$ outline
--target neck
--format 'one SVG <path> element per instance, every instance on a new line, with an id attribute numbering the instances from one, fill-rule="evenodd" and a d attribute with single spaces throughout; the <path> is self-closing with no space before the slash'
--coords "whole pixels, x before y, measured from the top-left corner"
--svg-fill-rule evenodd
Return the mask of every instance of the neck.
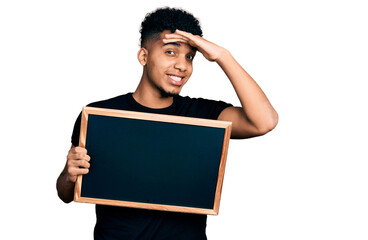
<path id="1" fill-rule="evenodd" d="M 173 101 L 173 97 L 171 96 L 162 96 L 162 95 L 158 89 L 154 90 L 155 89 L 151 89 L 143 84 L 142 85 L 142 80 L 133 94 L 133 98 L 140 104 L 146 107 L 155 109 L 166 108 L 172 105 Z"/>

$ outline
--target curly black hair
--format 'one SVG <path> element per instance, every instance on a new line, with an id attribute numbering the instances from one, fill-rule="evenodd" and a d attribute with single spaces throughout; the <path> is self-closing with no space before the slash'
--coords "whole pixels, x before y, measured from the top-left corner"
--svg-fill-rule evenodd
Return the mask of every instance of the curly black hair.
<path id="1" fill-rule="evenodd" d="M 202 32 L 199 21 L 190 13 L 181 9 L 165 7 L 166 8 L 159 8 L 152 12 L 147 14 L 144 20 L 141 24 L 141 28 L 140 31 L 141 35 L 140 42 L 142 48 L 144 46 L 148 39 L 152 39 L 156 38 L 165 30 L 169 30 L 174 33 L 176 29 L 192 33 L 193 35 L 197 35 L 202 36 Z"/>

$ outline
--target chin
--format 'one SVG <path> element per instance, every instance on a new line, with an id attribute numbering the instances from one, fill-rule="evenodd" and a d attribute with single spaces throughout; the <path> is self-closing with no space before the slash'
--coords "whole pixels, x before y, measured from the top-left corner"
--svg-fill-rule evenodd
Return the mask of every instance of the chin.
<path id="1" fill-rule="evenodd" d="M 157 88 L 160 90 L 162 96 L 165 97 L 173 97 L 179 95 L 180 91 L 178 92 L 171 91 L 167 91 L 161 87 Z"/>

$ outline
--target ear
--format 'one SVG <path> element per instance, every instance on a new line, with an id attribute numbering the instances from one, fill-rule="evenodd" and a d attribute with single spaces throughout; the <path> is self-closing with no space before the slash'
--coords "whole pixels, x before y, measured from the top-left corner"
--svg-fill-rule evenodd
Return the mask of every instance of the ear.
<path id="1" fill-rule="evenodd" d="M 145 66 L 147 62 L 147 59 L 148 53 L 147 49 L 142 47 L 138 52 L 138 56 L 137 54 L 138 60 L 142 66 Z"/>

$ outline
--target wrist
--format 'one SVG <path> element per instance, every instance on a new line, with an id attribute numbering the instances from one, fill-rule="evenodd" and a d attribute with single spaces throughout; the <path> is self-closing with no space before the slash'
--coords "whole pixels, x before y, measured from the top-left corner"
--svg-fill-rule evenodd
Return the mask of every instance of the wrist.
<path id="1" fill-rule="evenodd" d="M 69 173 L 65 171 L 60 174 L 60 179 L 64 184 L 69 185 L 74 185 L 74 184 L 76 181 L 76 177 L 69 174 Z"/>
<path id="2" fill-rule="evenodd" d="M 220 65 L 221 65 L 229 60 L 232 56 L 231 54 L 227 49 L 223 48 L 222 48 L 218 57 L 216 60 L 216 62 Z"/>

